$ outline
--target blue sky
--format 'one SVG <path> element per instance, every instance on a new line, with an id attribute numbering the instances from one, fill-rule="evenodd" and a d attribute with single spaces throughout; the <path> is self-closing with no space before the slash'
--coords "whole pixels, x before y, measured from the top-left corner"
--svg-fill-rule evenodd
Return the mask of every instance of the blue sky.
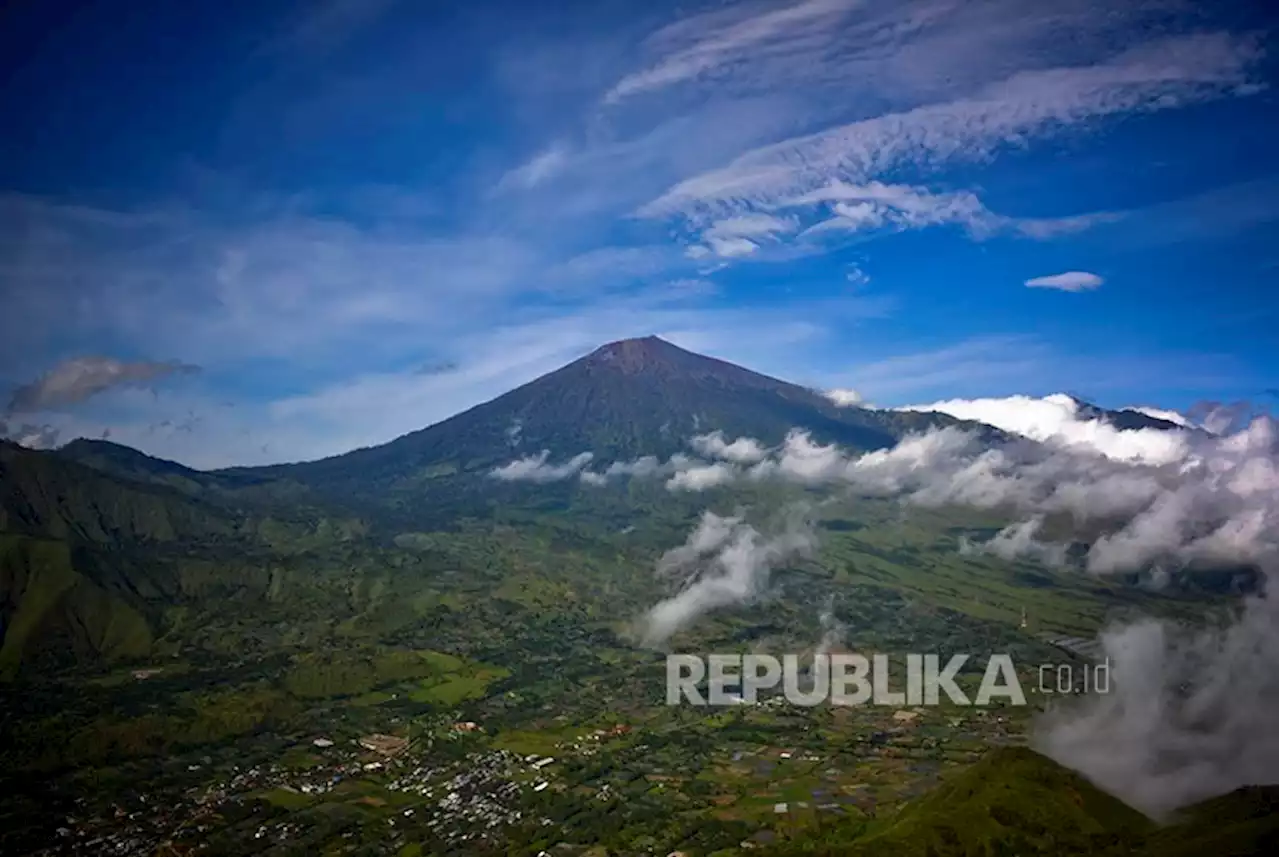
<path id="1" fill-rule="evenodd" d="M 1276 12 L 1254 3 L 819 0 L 772 3 L 425 4 L 379 0 L 296 3 L 49 2 L 0 12 L 0 381 L 12 392 L 6 431 L 28 438 L 103 436 L 200 467 L 314 458 L 388 440 L 499 394 L 615 338 L 651 334 L 807 385 L 856 389 L 877 405 L 1065 390 L 1105 404 L 1187 408 L 1197 401 L 1252 399 L 1274 409 L 1277 344 Z"/>

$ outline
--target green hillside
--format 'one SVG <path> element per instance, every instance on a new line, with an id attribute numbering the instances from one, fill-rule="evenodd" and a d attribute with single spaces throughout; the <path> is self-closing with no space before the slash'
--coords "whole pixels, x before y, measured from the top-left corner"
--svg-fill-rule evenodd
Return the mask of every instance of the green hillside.
<path id="1" fill-rule="evenodd" d="M 1000 855 L 1087 855 L 1118 847 L 1134 847 L 1152 826 L 1147 818 L 1051 760 L 1023 747 L 996 749 L 930 793 L 910 803 L 891 818 L 869 827 L 838 827 L 820 835 L 801 838 L 769 850 L 770 855 L 893 855 L 903 857 L 993 857 Z"/>
<path id="2" fill-rule="evenodd" d="M 1198 857 L 1203 854 L 1218 857 L 1250 857 L 1264 854 L 1269 855 L 1277 851 L 1277 815 L 1280 797 L 1276 786 L 1250 786 L 1182 810 L 1173 823 L 1152 833 L 1135 853 L 1141 857 Z"/>
<path id="3" fill-rule="evenodd" d="M 1277 834 L 1277 787 L 1251 787 L 1187 808 L 1175 822 L 1161 827 L 1066 768 L 1024 747 L 996 749 L 928 794 L 909 803 L 886 821 L 839 825 L 762 850 L 767 857 L 836 857 L 1012 857 L 1086 855 L 1173 857 L 1197 855 L 1232 857 L 1273 853 Z"/>
<path id="4" fill-rule="evenodd" d="M 46 670 L 95 660 L 116 661 L 146 656 L 162 630 L 164 613 L 176 605 L 213 594 L 264 586 L 271 565 L 282 558 L 361 537 L 366 527 L 354 518 L 332 518 L 307 507 L 240 502 L 193 471 L 110 445 L 95 447 L 112 453 L 110 460 L 81 461 L 86 446 L 72 444 L 69 453 L 36 451 L 0 442 L 0 678 L 11 678 L 25 659 Z M 122 459 L 130 463 L 127 472 L 118 465 Z"/>

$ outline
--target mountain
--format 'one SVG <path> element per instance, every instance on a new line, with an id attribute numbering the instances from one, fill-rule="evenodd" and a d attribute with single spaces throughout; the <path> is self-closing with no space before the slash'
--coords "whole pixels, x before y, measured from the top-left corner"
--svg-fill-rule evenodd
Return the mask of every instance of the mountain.
<path id="1" fill-rule="evenodd" d="M 283 478 L 309 486 L 322 495 L 356 501 L 365 506 L 421 510 L 421 501 L 433 491 L 459 492 L 454 476 L 482 473 L 517 458 L 547 451 L 552 462 L 591 452 L 594 466 L 645 455 L 665 456 L 687 450 L 690 437 L 719 429 L 729 437 L 748 436 L 775 445 L 794 427 L 809 429 L 816 440 L 862 451 L 890 447 L 907 432 L 960 423 L 947 415 L 883 411 L 839 406 L 819 392 L 681 349 L 655 336 L 609 343 L 582 358 L 488 402 L 386 444 L 308 463 L 221 471 L 239 478 Z"/>
<path id="2" fill-rule="evenodd" d="M 29 450 L 12 443 L 0 442 L 0 532 L 104 544 L 127 542 L 163 542 L 182 538 L 205 539 L 228 535 L 237 528 L 233 513 L 193 498 L 177 487 L 136 480 L 75 460 L 72 456 Z M 147 458 L 140 453 L 129 450 L 132 455 Z"/>
<path id="3" fill-rule="evenodd" d="M 1105 409 L 1077 397 L 1070 397 L 1075 403 L 1079 419 L 1103 421 L 1122 431 L 1146 429 L 1166 430 L 1188 430 L 1186 426 L 1155 416 L 1133 408 Z"/>
<path id="4" fill-rule="evenodd" d="M 249 511 L 280 516 L 295 520 L 309 520 L 322 513 L 336 511 L 331 504 L 327 506 L 307 487 L 278 473 L 246 469 L 216 472 L 200 471 L 175 462 L 151 456 L 129 447 L 108 441 L 82 438 L 71 441 L 56 450 L 56 458 L 72 461 L 128 483 L 168 489 L 234 514 L 241 514 Z"/>
<path id="5" fill-rule="evenodd" d="M 991 751 L 981 761 L 906 808 L 882 830 L 872 832 L 861 844 L 867 854 L 881 853 L 903 855 L 1010 853 L 1058 855 L 1098 853 L 1107 848 L 1131 844 L 1151 827 L 1150 822 L 1138 812 L 1087 782 L 1083 777 L 1026 748 L 1012 747 Z"/>
<path id="6" fill-rule="evenodd" d="M 261 578 L 263 564 L 320 543 L 340 542 L 363 533 L 362 522 L 325 513 L 296 502 L 299 489 L 278 492 L 278 503 L 267 493 L 241 496 L 229 480 L 150 457 L 126 447 L 97 441 L 75 442 L 56 452 L 36 451 L 0 440 L 0 677 L 12 677 L 19 664 L 34 658 L 53 667 L 84 660 L 139 657 L 148 654 L 166 609 L 213 589 L 235 592 Z"/>
<path id="7" fill-rule="evenodd" d="M 1185 809 L 1167 825 L 1160 826 L 1074 772 L 1025 747 L 996 748 L 930 792 L 910 802 L 883 821 L 837 825 L 818 834 L 804 836 L 763 851 L 764 857 L 836 857 L 879 857 L 973 857 L 995 855 L 1059 857 L 1095 855 L 1106 857 L 1168 857 L 1212 854 L 1216 857 L 1242 857 L 1274 851 L 1277 833 L 1277 787 L 1248 787 Z"/>
<path id="8" fill-rule="evenodd" d="M 651 337 L 615 342 L 492 401 L 381 446 L 304 464 L 203 472 L 103 440 L 76 440 L 55 451 L 34 451 L 6 442 L 0 453 L 0 671 L 10 675 L 18 664 L 48 655 L 56 660 L 141 657 L 168 628 L 175 607 L 216 608 L 207 597 L 256 597 L 278 585 L 286 565 L 305 581 L 309 563 L 328 562 L 342 584 L 323 600 L 337 604 L 341 587 L 359 587 L 363 568 L 378 547 L 403 533 L 420 533 L 515 510 L 556 511 L 567 506 L 578 486 L 509 484 L 482 477 L 493 467 L 546 450 L 554 461 L 590 451 L 599 462 L 687 451 L 690 436 L 715 430 L 777 444 L 796 425 L 808 429 L 820 440 L 863 450 L 890 446 L 905 432 L 954 419 L 837 407 L 820 393 L 690 352 Z M 368 521 L 380 537 L 351 561 L 340 546 L 363 539 Z M 592 505 L 590 518 L 616 530 L 600 500 L 583 499 Z M 682 507 L 660 493 L 654 504 L 679 518 Z M 625 506 L 618 515 L 632 517 L 631 500 L 613 498 Z"/>

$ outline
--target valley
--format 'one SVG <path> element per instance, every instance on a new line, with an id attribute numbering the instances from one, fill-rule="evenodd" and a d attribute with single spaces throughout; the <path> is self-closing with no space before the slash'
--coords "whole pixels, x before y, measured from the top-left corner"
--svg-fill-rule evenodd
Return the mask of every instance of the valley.
<path id="1" fill-rule="evenodd" d="M 598 473 L 614 462 L 695 454 L 687 438 L 712 429 L 777 445 L 795 426 L 860 453 L 886 449 L 913 431 L 964 425 L 944 416 L 838 408 L 817 394 L 651 340 L 615 344 L 477 409 L 384 446 L 310 464 L 201 473 L 97 440 L 42 453 L 7 443 L 1 451 L 0 596 L 3 609 L 0 703 L 4 854 L 83 854 L 692 855 L 822 853 L 830 842 L 866 842 L 864 853 L 974 854 L 971 834 L 1043 854 L 1137 853 L 1148 820 L 1051 761 L 1025 750 L 1038 713 L 1063 694 L 1039 692 L 1041 666 L 1083 668 L 1090 659 L 1063 640 L 1091 640 L 1098 631 L 1138 615 L 1199 620 L 1234 603 L 1229 591 L 1165 587 L 964 549 L 1008 524 L 1006 511 L 953 504 L 911 507 L 896 499 L 760 480 L 672 492 L 661 479 L 501 481 L 492 472 L 527 454 L 557 463 L 590 449 Z M 755 705 L 702 708 L 664 704 L 664 650 L 642 645 L 646 611 L 683 586 L 654 572 L 709 512 L 766 526 L 773 510 L 803 508 L 814 550 L 779 560 L 758 592 L 708 613 L 670 638 L 669 651 L 735 653 L 924 652 L 1010 655 L 1029 705 L 797 707 L 776 694 Z M 1025 825 L 1041 796 L 1014 797 L 990 830 L 942 835 L 915 810 L 996 753 L 1012 762 L 999 773 L 1024 784 L 1071 777 L 1069 813 Z M 971 689 L 983 672 L 970 664 L 957 679 Z"/>

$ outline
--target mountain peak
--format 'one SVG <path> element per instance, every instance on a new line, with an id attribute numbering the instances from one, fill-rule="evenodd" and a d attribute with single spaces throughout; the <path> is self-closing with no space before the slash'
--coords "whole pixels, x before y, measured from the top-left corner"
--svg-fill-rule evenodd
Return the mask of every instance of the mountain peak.
<path id="1" fill-rule="evenodd" d="M 688 359 L 696 356 L 656 336 L 651 335 L 645 337 L 625 339 L 608 343 L 596 349 L 583 360 L 589 365 L 609 365 L 625 373 L 630 374 Z"/>

